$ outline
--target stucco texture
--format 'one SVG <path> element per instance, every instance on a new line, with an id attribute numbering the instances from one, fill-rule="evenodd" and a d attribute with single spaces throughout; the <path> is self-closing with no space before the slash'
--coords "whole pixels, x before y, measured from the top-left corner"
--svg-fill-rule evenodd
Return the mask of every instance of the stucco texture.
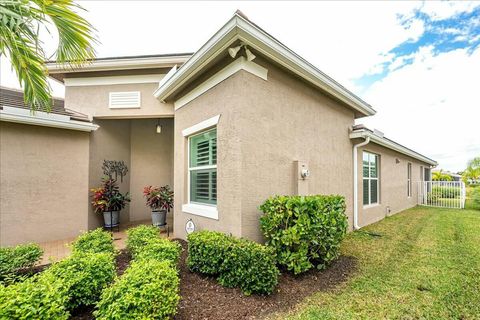
<path id="1" fill-rule="evenodd" d="M 88 191 L 89 135 L 85 132 L 11 123 L 0 122 L 0 245 L 4 246 L 30 242 L 42 242 L 75 237 L 82 231 L 88 230 Z"/>

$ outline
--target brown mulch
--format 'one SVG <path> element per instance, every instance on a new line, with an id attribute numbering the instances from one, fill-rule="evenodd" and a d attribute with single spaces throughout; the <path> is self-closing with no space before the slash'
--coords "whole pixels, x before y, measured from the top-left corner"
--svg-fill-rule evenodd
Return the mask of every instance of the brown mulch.
<path id="1" fill-rule="evenodd" d="M 180 291 L 181 299 L 175 319 L 190 319 L 194 320 L 201 319 L 254 319 L 261 318 L 271 313 L 285 311 L 292 307 L 306 297 L 321 291 L 327 291 L 347 280 L 356 268 L 355 258 L 342 256 L 325 271 L 313 270 L 299 276 L 294 276 L 284 271 L 279 278 L 279 283 L 275 292 L 268 296 L 255 295 L 245 296 L 239 289 L 225 288 L 219 285 L 215 279 L 190 272 L 187 267 L 185 261 L 187 255 L 186 242 L 182 240 L 175 240 L 180 242 L 183 248 L 180 264 Z M 131 256 L 123 249 L 117 258 L 117 274 L 121 275 L 129 265 Z M 71 319 L 82 320 L 94 319 L 92 315 L 93 307 L 74 310 Z"/>

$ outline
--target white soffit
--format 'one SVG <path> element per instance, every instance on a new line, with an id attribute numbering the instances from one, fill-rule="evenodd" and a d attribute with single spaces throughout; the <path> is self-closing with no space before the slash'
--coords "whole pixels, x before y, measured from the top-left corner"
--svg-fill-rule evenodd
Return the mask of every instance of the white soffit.
<path id="1" fill-rule="evenodd" d="M 164 101 L 197 73 L 207 64 L 236 41 L 239 40 L 250 46 L 297 75 L 340 100 L 363 115 L 367 116 L 375 114 L 375 110 L 367 103 L 332 79 L 265 32 L 250 22 L 239 15 L 236 14 L 203 46 L 169 79 L 153 94 L 162 101 Z"/>
<path id="2" fill-rule="evenodd" d="M 50 127 L 57 128 L 90 132 L 97 129 L 98 125 L 86 122 L 71 120 L 69 116 L 43 112 L 38 110 L 34 113 L 27 109 L 5 106 L 3 106 L 3 110 L 0 110 L 0 121 L 12 122 L 17 123 Z"/>
<path id="3" fill-rule="evenodd" d="M 354 131 L 349 135 L 350 139 L 361 138 L 365 138 L 369 137 L 371 142 L 372 142 L 403 154 L 431 165 L 435 166 L 439 164 L 437 162 L 414 151 L 399 144 L 393 141 L 378 135 L 368 130 L 357 130 L 359 131 Z"/>
<path id="4" fill-rule="evenodd" d="M 215 115 L 217 116 L 212 117 L 194 125 L 183 130 L 182 129 L 182 134 L 185 138 L 194 134 L 202 131 L 215 126 L 219 123 L 220 115 Z"/>
<path id="5" fill-rule="evenodd" d="M 150 74 L 148 75 L 139 75 L 117 76 L 94 77 L 74 78 L 65 78 L 64 81 L 65 86 L 89 86 L 108 85 L 131 84 L 154 83 L 159 83 L 165 76 L 165 74 Z"/>
<path id="6" fill-rule="evenodd" d="M 263 80 L 267 80 L 268 70 L 265 68 L 253 62 L 247 60 L 245 57 L 241 56 L 228 65 L 211 77 L 199 85 L 182 97 L 174 102 L 175 110 L 177 110 L 196 98 L 237 72 L 241 70 L 244 70 L 263 79 Z"/>

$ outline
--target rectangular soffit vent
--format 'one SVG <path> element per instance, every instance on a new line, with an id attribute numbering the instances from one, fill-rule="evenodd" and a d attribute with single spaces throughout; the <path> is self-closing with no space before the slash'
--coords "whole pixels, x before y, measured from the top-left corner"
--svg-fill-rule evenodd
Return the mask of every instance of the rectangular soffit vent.
<path id="1" fill-rule="evenodd" d="M 109 92 L 109 108 L 113 109 L 124 108 L 140 108 L 141 99 L 139 91 L 133 91 L 129 92 Z"/>

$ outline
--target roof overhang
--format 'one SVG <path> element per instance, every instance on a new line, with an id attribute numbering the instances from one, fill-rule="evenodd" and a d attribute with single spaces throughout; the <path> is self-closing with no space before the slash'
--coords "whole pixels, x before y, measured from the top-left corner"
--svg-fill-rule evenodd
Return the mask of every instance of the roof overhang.
<path id="1" fill-rule="evenodd" d="M 2 106 L 0 113 L 0 121 L 11 122 L 23 124 L 43 126 L 57 128 L 81 131 L 90 132 L 96 130 L 99 126 L 90 122 L 72 120 L 69 116 L 50 113 L 39 111 L 33 112 L 27 109 L 6 106 Z"/>
<path id="2" fill-rule="evenodd" d="M 163 84 L 155 91 L 154 95 L 161 101 L 166 101 L 180 89 L 192 78 L 199 74 L 203 68 L 233 44 L 239 40 L 249 46 L 301 78 L 346 104 L 357 112 L 361 116 L 370 116 L 375 114 L 375 110 L 367 103 L 288 48 L 270 35 L 238 13 L 237 13 L 188 60 L 182 66 L 178 71 L 165 80 Z"/>
<path id="3" fill-rule="evenodd" d="M 370 138 L 370 142 L 372 142 L 382 146 L 413 158 L 428 164 L 432 166 L 437 166 L 438 164 L 437 162 L 412 150 L 397 143 L 387 138 L 381 136 L 367 129 L 362 129 L 358 130 L 354 130 L 349 134 L 350 139 L 364 138 L 362 139 Z"/>
<path id="4" fill-rule="evenodd" d="M 144 56 L 135 56 L 123 57 L 103 58 L 95 59 L 80 67 L 76 68 L 69 67 L 68 65 L 58 63 L 55 61 L 50 61 L 46 63 L 50 75 L 62 73 L 83 72 L 107 71 L 124 70 L 159 68 L 170 68 L 176 65 L 185 63 L 190 58 L 192 54 L 188 53 L 183 54 L 162 55 Z"/>

